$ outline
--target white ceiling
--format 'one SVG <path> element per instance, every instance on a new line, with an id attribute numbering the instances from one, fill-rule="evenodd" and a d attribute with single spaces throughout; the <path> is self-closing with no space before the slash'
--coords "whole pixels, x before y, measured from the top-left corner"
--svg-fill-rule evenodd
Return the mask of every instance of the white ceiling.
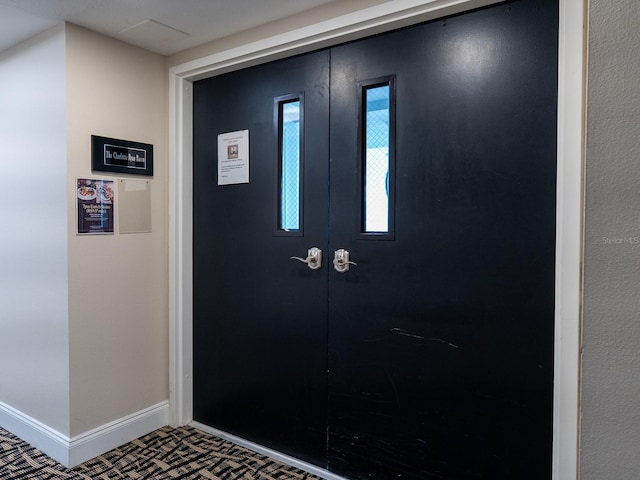
<path id="1" fill-rule="evenodd" d="M 67 21 L 161 54 L 167 55 L 270 22 L 302 12 L 334 0 L 0 0 L 0 52 L 5 50 L 63 21 Z"/>

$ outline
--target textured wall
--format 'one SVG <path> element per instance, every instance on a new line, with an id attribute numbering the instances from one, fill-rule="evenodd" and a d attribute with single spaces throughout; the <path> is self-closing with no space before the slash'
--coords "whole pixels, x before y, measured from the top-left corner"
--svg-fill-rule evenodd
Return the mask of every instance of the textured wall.
<path id="1" fill-rule="evenodd" d="M 0 54 L 0 367 L 0 402 L 64 434 L 69 433 L 68 304 L 67 273 L 67 249 L 65 87 L 66 89 L 64 28 L 55 28 Z"/>
<path id="2" fill-rule="evenodd" d="M 585 274 L 584 309 L 584 340 L 582 406 L 581 480 L 637 480 L 640 476 L 640 56 L 640 2 L 636 0 L 601 0 L 590 4 L 589 48 L 588 65 Z"/>

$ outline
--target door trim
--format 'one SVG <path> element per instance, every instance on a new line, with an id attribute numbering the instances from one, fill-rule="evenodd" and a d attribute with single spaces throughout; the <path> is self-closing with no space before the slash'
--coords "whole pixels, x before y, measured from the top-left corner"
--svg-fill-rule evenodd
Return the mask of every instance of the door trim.
<path id="1" fill-rule="evenodd" d="M 198 59 L 169 68 L 169 262 L 170 408 L 171 424 L 177 426 L 191 423 L 193 402 L 192 299 L 193 184 L 192 163 L 192 83 L 197 80 L 421 22 L 493 4 L 497 0 L 396 0 Z M 559 44 L 556 245 L 555 367 L 553 450 L 553 480 L 578 479 L 580 362 L 583 238 L 583 193 L 586 24 L 585 0 L 560 0 Z"/>

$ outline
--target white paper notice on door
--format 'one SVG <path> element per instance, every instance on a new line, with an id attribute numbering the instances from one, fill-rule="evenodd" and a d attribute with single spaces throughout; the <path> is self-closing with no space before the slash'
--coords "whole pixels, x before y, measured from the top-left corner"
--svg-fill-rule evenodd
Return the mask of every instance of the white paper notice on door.
<path id="1" fill-rule="evenodd" d="M 243 130 L 241 131 L 229 132 L 218 135 L 218 185 L 224 185 L 249 183 L 249 130 Z"/>

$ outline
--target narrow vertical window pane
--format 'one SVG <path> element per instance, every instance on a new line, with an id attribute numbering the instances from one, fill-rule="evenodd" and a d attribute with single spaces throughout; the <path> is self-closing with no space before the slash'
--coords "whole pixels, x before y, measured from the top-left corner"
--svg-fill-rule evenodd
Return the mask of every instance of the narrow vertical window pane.
<path id="1" fill-rule="evenodd" d="M 364 168 L 364 232 L 369 233 L 387 233 L 389 229 L 389 156 L 390 134 L 390 86 L 388 85 L 366 88 L 363 93 L 365 97 L 366 112 L 364 130 L 365 151 Z"/>
<path id="2" fill-rule="evenodd" d="M 300 229 L 300 134 L 300 100 L 286 102 L 281 104 L 281 150 L 280 207 L 280 230 L 295 231 Z"/>

